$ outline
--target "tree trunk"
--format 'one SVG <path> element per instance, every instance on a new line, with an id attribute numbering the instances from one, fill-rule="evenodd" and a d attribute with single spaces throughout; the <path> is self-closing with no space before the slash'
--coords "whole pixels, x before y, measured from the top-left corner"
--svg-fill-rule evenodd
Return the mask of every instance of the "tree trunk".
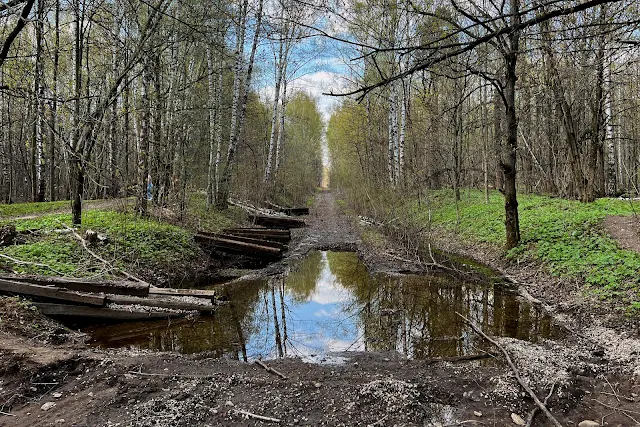
<path id="1" fill-rule="evenodd" d="M 519 47 L 520 30 L 513 29 L 508 36 L 509 44 L 504 55 L 505 63 L 505 85 L 504 94 L 505 114 L 507 129 L 507 137 L 506 152 L 501 165 L 504 173 L 505 186 L 504 187 L 505 209 L 506 249 L 511 249 L 517 246 L 520 241 L 520 235 L 516 181 L 516 163 L 518 142 L 517 137 L 518 124 L 516 113 L 515 97 L 517 76 L 516 69 Z M 512 27 L 517 27 L 521 21 L 519 13 L 520 0 L 510 0 L 510 23 Z"/>
<path id="2" fill-rule="evenodd" d="M 244 81 L 238 81 L 238 85 L 243 87 L 238 87 L 238 96 L 234 95 L 234 105 L 232 111 L 231 135 L 227 154 L 227 158 L 219 185 L 219 190 L 216 199 L 216 205 L 220 208 L 225 210 L 228 206 L 228 200 L 233 169 L 235 162 L 235 155 L 239 141 L 244 129 L 244 124 L 249 92 L 253 70 L 255 55 L 257 49 L 262 22 L 263 0 L 259 0 L 259 5 L 256 14 L 256 23 L 251 52 Z M 244 74 L 242 71 L 242 58 L 236 58 L 236 71 L 239 75 Z M 245 15 L 243 20 L 241 32 L 242 36 L 241 40 L 244 40 L 244 32 L 246 29 L 246 8 Z M 240 100 L 239 92 L 242 88 L 242 99 Z M 247 0 L 244 1 L 245 7 L 247 6 Z M 237 52 L 241 53 L 241 49 Z M 235 116 L 235 124 L 233 119 Z"/>

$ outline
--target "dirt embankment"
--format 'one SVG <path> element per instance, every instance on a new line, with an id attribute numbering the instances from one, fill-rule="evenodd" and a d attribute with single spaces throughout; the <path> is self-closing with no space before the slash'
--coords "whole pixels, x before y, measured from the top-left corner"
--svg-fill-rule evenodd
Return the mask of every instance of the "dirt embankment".
<path id="1" fill-rule="evenodd" d="M 345 363 L 336 365 L 311 365 L 296 359 L 279 359 L 265 362 L 287 378 L 268 372 L 256 364 L 216 359 L 205 353 L 193 356 L 125 350 L 103 351 L 86 347 L 78 334 L 69 331 L 14 302 L 5 301 L 0 318 L 0 424 L 10 426 L 152 426 L 223 426 L 282 425 L 381 426 L 514 425 L 512 412 L 525 417 L 535 405 L 523 393 L 509 368 L 499 361 L 458 363 L 406 360 L 394 353 L 347 354 Z M 632 372 L 640 352 L 634 336 L 608 336 L 615 348 L 597 343 L 611 331 L 603 326 L 596 337 L 597 326 L 572 324 L 571 312 L 557 310 L 577 331 L 561 341 L 544 341 L 534 344 L 511 339 L 499 340 L 511 352 L 524 378 L 543 399 L 553 383 L 555 392 L 547 404 L 564 426 L 590 419 L 616 426 L 635 425 L 633 419 L 639 419 L 640 372 Z M 373 250 L 362 244 L 357 231 L 346 216 L 340 214 L 332 194 L 320 193 L 307 221 L 310 227 L 295 232 L 288 258 L 258 273 L 270 274 L 292 266 L 311 249 L 357 250 L 369 264 L 383 265 L 385 269 L 405 269 L 396 253 Z M 559 305 L 532 287 L 531 292 L 554 309 Z M 549 425 L 541 414 L 533 425 Z"/>

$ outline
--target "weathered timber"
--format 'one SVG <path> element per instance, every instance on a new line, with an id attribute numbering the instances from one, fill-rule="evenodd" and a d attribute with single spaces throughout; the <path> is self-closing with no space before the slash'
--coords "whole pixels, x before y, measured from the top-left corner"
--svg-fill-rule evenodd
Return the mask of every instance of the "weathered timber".
<path id="1" fill-rule="evenodd" d="M 288 229 L 291 228 L 298 228 L 303 227 L 306 225 L 304 221 L 299 219 L 278 216 L 274 216 L 256 215 L 250 214 L 249 217 L 250 221 L 257 225 L 261 225 L 269 227 L 282 228 Z"/>
<path id="2" fill-rule="evenodd" d="M 146 297 L 140 297 L 116 295 L 108 295 L 106 298 L 108 303 L 113 303 L 121 305 L 138 305 L 152 307 L 158 307 L 179 310 L 210 312 L 214 310 L 215 306 L 209 302 L 210 303 L 204 304 L 190 303 L 178 300 L 172 300 L 168 298 L 158 298 L 153 295 Z"/>
<path id="3" fill-rule="evenodd" d="M 228 234 L 220 233 L 198 232 L 198 235 L 202 235 L 206 236 L 219 238 L 247 243 L 255 244 L 261 246 L 275 248 L 281 250 L 285 250 L 287 246 L 279 242 L 275 242 L 267 240 L 250 237 L 239 235 Z"/>
<path id="4" fill-rule="evenodd" d="M 114 281 L 106 280 L 102 281 L 72 278 L 25 275 L 17 275 L 1 274 L 0 279 L 29 283 L 47 286 L 55 286 L 83 292 L 90 292 L 97 293 L 101 292 L 113 294 L 139 296 L 147 296 L 149 293 L 150 284 L 127 281 Z"/>
<path id="5" fill-rule="evenodd" d="M 307 215 L 309 214 L 309 207 L 284 207 L 267 201 L 266 203 L 269 208 L 278 212 L 284 213 L 287 215 L 292 215 L 296 216 Z"/>
<path id="6" fill-rule="evenodd" d="M 171 296 L 185 296 L 208 299 L 213 300 L 219 294 L 214 290 L 190 289 L 161 288 L 153 288 L 149 290 L 149 295 Z"/>
<path id="7" fill-rule="evenodd" d="M 285 243 L 289 242 L 291 238 L 290 230 L 286 229 L 286 230 L 266 228 L 247 228 L 245 229 L 231 229 L 223 230 L 223 234 L 238 236 L 248 237 L 256 239 L 280 242 Z"/>
<path id="8" fill-rule="evenodd" d="M 46 303 L 33 303 L 46 316 L 61 316 L 84 317 L 99 319 L 120 320 L 134 320 L 163 319 L 181 317 L 191 314 L 191 312 L 174 312 L 137 310 L 129 308 L 116 308 L 100 307 L 102 308 L 74 305 Z"/>
<path id="9" fill-rule="evenodd" d="M 283 235 L 290 236 L 290 231 L 285 229 L 272 228 L 258 227 L 243 227 L 239 228 L 230 228 L 223 230 L 223 233 L 246 232 L 251 232 L 255 234 L 268 234 Z"/>
<path id="10" fill-rule="evenodd" d="M 197 242 L 213 246 L 216 249 L 224 251 L 249 255 L 254 257 L 267 258 L 278 258 L 282 257 L 283 250 L 252 243 L 239 242 L 241 241 L 227 239 L 198 234 L 194 237 Z"/>
<path id="11" fill-rule="evenodd" d="M 0 291 L 33 297 L 38 297 L 64 301 L 101 307 L 105 305 L 106 301 L 106 297 L 103 293 L 97 294 L 90 294 L 66 290 L 58 287 L 37 285 L 2 279 L 0 279 Z"/>

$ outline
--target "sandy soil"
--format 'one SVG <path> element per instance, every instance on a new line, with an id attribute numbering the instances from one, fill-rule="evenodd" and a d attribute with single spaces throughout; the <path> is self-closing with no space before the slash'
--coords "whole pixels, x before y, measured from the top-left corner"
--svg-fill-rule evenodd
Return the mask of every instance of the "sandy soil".
<path id="1" fill-rule="evenodd" d="M 268 372 L 257 364 L 215 359 L 206 353 L 193 356 L 124 350 L 102 351 L 85 347 L 79 334 L 65 329 L 13 300 L 4 300 L 0 307 L 0 425 L 13 426 L 218 426 L 288 425 L 333 426 L 514 426 L 513 413 L 525 418 L 535 405 L 519 386 L 512 372 L 501 360 L 478 362 L 413 361 L 404 359 L 396 354 L 348 353 L 343 364 L 312 365 L 296 359 L 284 359 L 265 362 L 287 378 Z M 447 249 L 469 253 L 515 277 L 529 299 L 538 299 L 564 325 L 571 329 L 564 341 L 533 343 L 501 338 L 500 343 L 508 349 L 524 379 L 543 400 L 553 384 L 554 392 L 547 405 L 563 426 L 575 426 L 587 418 L 611 426 L 634 426 L 640 418 L 640 340 L 628 322 L 614 322 L 600 312 L 589 310 L 589 305 L 567 284 L 551 282 L 530 265 L 518 269 L 500 263 L 498 255 L 485 248 L 453 246 L 451 238 Z M 288 258 L 257 273 L 270 274 L 290 268 L 311 249 L 356 249 L 371 268 L 403 271 L 407 266 L 398 249 L 383 251 L 365 246 L 359 238 L 359 232 L 337 208 L 332 193 L 320 193 L 307 220 L 309 227 L 295 231 Z M 551 425 L 541 414 L 537 414 L 533 426 Z M 552 292 L 553 286 L 561 286 L 562 292 Z"/>

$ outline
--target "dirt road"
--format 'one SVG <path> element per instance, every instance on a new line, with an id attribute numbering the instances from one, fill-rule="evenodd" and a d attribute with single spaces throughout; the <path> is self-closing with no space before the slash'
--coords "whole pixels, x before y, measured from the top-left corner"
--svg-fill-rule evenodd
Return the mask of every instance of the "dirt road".
<path id="1" fill-rule="evenodd" d="M 103 351 L 86 347 L 78 336 L 14 302 L 4 304 L 0 316 L 0 426 L 245 426 L 264 425 L 353 426 L 504 426 L 515 425 L 512 412 L 524 418 L 534 407 L 532 400 L 525 396 L 508 367 L 501 361 L 444 362 L 407 360 L 395 353 L 348 353 L 344 363 L 318 365 L 291 358 L 265 361 L 277 374 L 254 363 L 216 359 L 205 353 L 193 356 L 126 350 Z M 563 426 L 574 426 L 583 420 L 592 419 L 613 426 L 631 426 L 640 418 L 640 372 L 632 373 L 640 351 L 640 346 L 631 334 L 619 337 L 617 348 L 603 348 L 594 344 L 595 338 L 568 334 L 565 340 L 533 344 L 513 339 L 501 339 L 500 343 L 509 349 L 523 377 L 543 400 L 553 383 L 554 391 L 547 404 Z M 307 221 L 310 227 L 297 231 L 288 256 L 277 268 L 291 267 L 311 249 L 356 249 L 365 254 L 372 250 L 363 246 L 356 229 L 346 217 L 341 215 L 331 193 L 320 193 Z M 539 413 L 533 425 L 550 425 Z M 377 254 L 383 262 L 392 263 L 393 258 Z"/>

